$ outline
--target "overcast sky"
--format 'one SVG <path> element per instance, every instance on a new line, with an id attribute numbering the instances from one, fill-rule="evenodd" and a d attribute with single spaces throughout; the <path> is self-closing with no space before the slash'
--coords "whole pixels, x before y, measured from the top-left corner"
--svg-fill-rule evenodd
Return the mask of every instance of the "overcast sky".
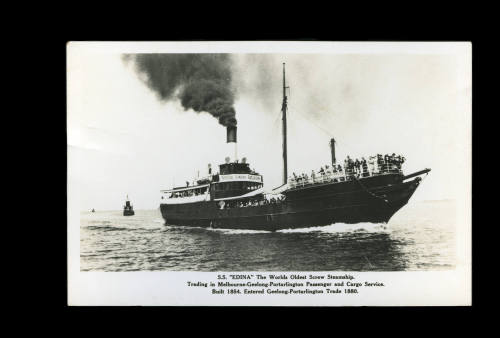
<path id="1" fill-rule="evenodd" d="M 310 172 L 330 162 L 329 139 L 334 136 L 337 141 L 337 159 L 343 161 L 346 155 L 353 157 L 369 156 L 378 153 L 395 153 L 404 155 L 407 160 L 404 167 L 406 174 L 429 167 L 432 171 L 414 195 L 414 200 L 454 199 L 463 194 L 470 163 L 471 75 L 470 44 L 443 44 L 436 50 L 431 43 L 409 54 L 403 47 L 370 54 L 370 45 L 365 45 L 356 52 L 342 50 L 341 44 L 331 48 L 327 54 L 309 54 L 261 53 L 265 48 L 256 49 L 260 54 L 232 54 L 233 85 L 237 93 L 235 105 L 238 122 L 238 157 L 246 157 L 254 169 L 263 174 L 265 185 L 269 189 L 280 185 L 282 172 L 281 137 L 282 63 L 286 61 L 287 83 L 290 87 L 288 125 L 288 157 L 289 173 Z M 90 44 L 72 44 L 68 48 L 68 182 L 73 200 L 81 210 L 120 210 L 127 193 L 137 209 L 153 209 L 159 207 L 159 190 L 179 185 L 200 175 L 206 175 L 208 162 L 214 167 L 232 155 L 225 142 L 225 129 L 210 114 L 185 111 L 177 101 L 163 102 L 140 80 L 131 64 L 124 62 L 116 48 L 109 50 Z"/>

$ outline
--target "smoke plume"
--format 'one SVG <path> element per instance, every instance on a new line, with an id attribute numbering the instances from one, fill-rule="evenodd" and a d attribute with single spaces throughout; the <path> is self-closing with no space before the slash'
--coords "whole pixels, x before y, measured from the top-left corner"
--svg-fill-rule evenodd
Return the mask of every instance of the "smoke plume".
<path id="1" fill-rule="evenodd" d="M 139 76 L 149 88 L 155 92 L 161 101 L 168 101 L 178 98 L 185 110 L 191 109 L 197 112 L 206 112 L 218 119 L 219 123 L 225 126 L 236 126 L 237 122 L 235 117 L 234 100 L 235 93 L 232 86 L 231 60 L 229 54 L 127 54 L 122 57 L 126 61 L 132 61 Z"/>

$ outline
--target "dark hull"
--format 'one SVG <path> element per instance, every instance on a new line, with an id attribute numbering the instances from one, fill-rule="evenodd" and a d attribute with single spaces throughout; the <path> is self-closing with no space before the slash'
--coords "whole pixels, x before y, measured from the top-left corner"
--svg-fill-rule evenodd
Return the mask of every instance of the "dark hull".
<path id="1" fill-rule="evenodd" d="M 133 210 L 124 210 L 123 215 L 124 216 L 133 216 L 135 214 Z"/>
<path id="2" fill-rule="evenodd" d="M 272 231 L 283 229 L 328 225 L 334 223 L 355 223 L 366 222 L 379 223 L 386 222 L 402 207 L 406 204 L 418 186 L 421 178 L 416 178 L 408 182 L 402 182 L 402 175 L 393 174 L 387 175 L 374 176 L 348 182 L 317 184 L 289 190 L 285 192 L 286 200 L 279 204 L 235 208 L 219 210 L 217 202 L 213 201 L 184 204 L 160 204 L 160 210 L 167 225 L 221 228 L 232 229 L 247 229 Z"/>

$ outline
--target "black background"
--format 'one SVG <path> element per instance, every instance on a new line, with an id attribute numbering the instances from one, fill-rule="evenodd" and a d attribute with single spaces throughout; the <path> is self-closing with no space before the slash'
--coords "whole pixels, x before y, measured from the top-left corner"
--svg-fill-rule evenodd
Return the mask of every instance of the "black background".
<path id="1" fill-rule="evenodd" d="M 245 3 L 217 3 L 187 3 L 189 9 L 181 9 L 169 3 L 153 5 L 121 3 L 110 7 L 80 3 L 71 8 L 59 7 L 52 14 L 58 18 L 44 17 L 30 25 L 29 40 L 17 39 L 21 44 L 26 41 L 30 43 L 29 51 L 19 57 L 28 59 L 27 66 L 41 71 L 29 85 L 35 87 L 38 95 L 28 100 L 24 94 L 16 107 L 24 107 L 24 103 L 34 103 L 36 107 L 26 108 L 33 131 L 22 146 L 25 152 L 21 155 L 31 165 L 25 174 L 44 198 L 36 210 L 23 208 L 29 231 L 23 235 L 43 244 L 28 255 L 27 274 L 20 282 L 23 290 L 30 290 L 33 296 L 20 299 L 21 309 L 16 314 L 28 316 L 34 320 L 24 320 L 22 328 L 46 329 L 50 332 L 60 331 L 65 334 L 106 332 L 112 334 L 122 331 L 144 336 L 153 330 L 162 335 L 188 335 L 193 328 L 201 329 L 203 335 L 243 335 L 255 330 L 261 335 L 289 336 L 286 331 L 303 335 L 333 336 L 382 335 L 393 333 L 398 335 L 442 333 L 448 336 L 456 329 L 463 333 L 473 325 L 472 318 L 481 319 L 478 310 L 495 289 L 493 276 L 480 284 L 481 269 L 494 269 L 494 265 L 478 262 L 495 256 L 491 253 L 493 246 L 482 242 L 491 235 L 484 228 L 495 224 L 484 220 L 487 196 L 476 189 L 486 178 L 473 167 L 473 307 L 432 307 L 292 308 L 174 307 L 67 307 L 66 121 L 66 41 L 97 41 L 260 40 L 365 41 L 473 41 L 473 164 L 477 164 L 477 158 L 490 158 L 491 148 L 478 146 L 479 139 L 496 135 L 479 126 L 478 115 L 495 115 L 497 107 L 480 107 L 483 87 L 477 77 L 494 70 L 484 60 L 486 46 L 494 43 L 485 40 L 484 35 L 494 22 L 464 5 L 456 3 L 438 10 L 435 4 L 413 3 L 403 7 L 403 3 L 383 7 L 381 3 L 349 3 L 353 8 L 344 8 L 344 3 L 313 4 L 281 3 L 273 11 L 269 4 Z M 104 329 L 94 329 L 97 324 Z"/>

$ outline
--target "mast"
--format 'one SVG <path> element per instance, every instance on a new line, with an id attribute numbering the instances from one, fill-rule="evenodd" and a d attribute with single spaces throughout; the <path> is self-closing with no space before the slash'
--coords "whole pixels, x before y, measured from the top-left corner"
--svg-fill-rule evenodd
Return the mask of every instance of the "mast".
<path id="1" fill-rule="evenodd" d="M 282 115 L 282 121 L 283 125 L 282 129 L 283 137 L 283 184 L 287 183 L 288 174 L 287 176 L 287 125 L 286 121 L 287 101 L 286 90 L 287 86 L 286 88 L 285 71 L 285 63 L 283 63 L 283 92 Z"/>

